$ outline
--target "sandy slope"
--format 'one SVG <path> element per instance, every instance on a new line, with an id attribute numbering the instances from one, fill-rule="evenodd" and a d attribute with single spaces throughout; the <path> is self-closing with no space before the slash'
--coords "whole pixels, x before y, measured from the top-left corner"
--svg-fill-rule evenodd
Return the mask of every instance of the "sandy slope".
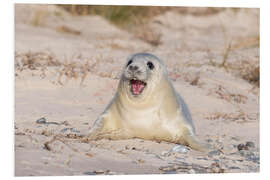
<path id="1" fill-rule="evenodd" d="M 259 48 L 256 44 L 256 38 L 259 34 L 259 12 L 255 9 L 235 11 L 226 10 L 216 14 L 205 16 L 184 15 L 172 11 L 156 17 L 149 23 L 150 27 L 161 34 L 161 44 L 155 47 L 137 38 L 131 33 L 121 30 L 107 22 L 102 17 L 94 16 L 74 17 L 54 6 L 47 7 L 16 5 L 15 12 L 15 49 L 16 53 L 15 64 L 16 73 L 15 82 L 15 176 L 42 175 L 67 175 L 122 174 L 177 173 L 238 172 L 258 172 L 260 164 L 259 157 L 259 88 L 240 77 L 240 70 L 230 68 L 226 69 L 210 63 L 210 59 L 217 63 L 221 63 L 227 46 L 230 41 L 233 48 L 229 53 L 227 63 L 234 67 L 247 65 L 258 66 L 259 62 Z M 193 117 L 197 135 L 201 141 L 207 141 L 222 150 L 205 154 L 190 150 L 186 153 L 166 153 L 177 145 L 171 143 L 147 141 L 139 139 L 112 141 L 104 140 L 88 143 L 82 142 L 80 137 L 85 135 L 95 120 L 109 102 L 116 90 L 119 74 L 127 56 L 134 53 L 144 51 L 153 53 L 162 59 L 166 65 L 175 87 L 188 104 Z M 31 25 L 34 15 L 41 10 L 45 12 L 41 23 L 37 26 Z M 236 146 L 251 140 L 256 147 L 239 151 Z M 67 72 L 68 63 L 74 63 L 73 75 L 64 74 L 60 76 L 61 72 Z M 52 65 L 48 63 L 50 58 L 59 61 L 59 65 Z M 67 27 L 74 32 L 62 32 L 60 27 Z M 35 121 L 44 117 L 47 123 L 40 124 Z M 24 62 L 32 58 L 32 66 Z M 89 69 L 85 70 L 85 62 L 88 62 Z M 87 71 L 86 79 L 82 78 Z"/>

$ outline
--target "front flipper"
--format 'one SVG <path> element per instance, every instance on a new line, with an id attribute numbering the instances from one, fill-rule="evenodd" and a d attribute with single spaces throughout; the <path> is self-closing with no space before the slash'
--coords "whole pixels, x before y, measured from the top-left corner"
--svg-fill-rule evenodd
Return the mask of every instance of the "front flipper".
<path id="1" fill-rule="evenodd" d="M 106 120 L 106 114 L 108 113 L 103 113 L 103 114 L 99 116 L 97 120 L 96 120 L 94 124 L 91 128 L 89 133 L 87 137 L 90 140 L 97 140 L 102 138 L 102 134 L 106 133 L 105 132 L 105 128 L 104 128 Z M 107 118 L 108 120 L 108 117 Z"/>
<path id="2" fill-rule="evenodd" d="M 126 139 L 131 137 L 127 135 L 123 129 L 120 124 L 118 115 L 114 112 L 116 111 L 112 111 L 113 106 L 106 111 L 101 114 L 95 122 L 93 126 L 90 130 L 90 132 L 88 136 L 86 137 L 87 141 L 97 140 L 104 139 L 110 139 L 114 140 L 121 139 Z"/>

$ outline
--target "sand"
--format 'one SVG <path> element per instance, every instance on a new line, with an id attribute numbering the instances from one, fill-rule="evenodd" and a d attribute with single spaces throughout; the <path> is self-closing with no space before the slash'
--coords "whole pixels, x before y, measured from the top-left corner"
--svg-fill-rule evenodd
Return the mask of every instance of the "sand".
<path id="1" fill-rule="evenodd" d="M 206 15 L 195 15 L 191 13 L 181 13 L 172 10 L 151 19 L 147 27 L 161 35 L 159 45 L 154 46 L 139 38 L 133 33 L 119 28 L 99 16 L 73 16 L 56 6 L 24 5 L 17 5 L 15 7 L 15 167 L 15 176 L 85 175 L 108 174 L 152 174 L 175 173 L 206 173 L 259 172 L 260 167 L 259 114 L 259 87 L 256 82 L 248 81 L 246 77 L 254 72 L 254 68 L 259 67 L 259 9 L 241 9 L 237 11 L 230 9 L 225 9 L 217 13 Z M 201 153 L 183 146 L 188 152 L 173 152 L 172 148 L 177 146 L 177 144 L 136 139 L 111 141 L 106 139 L 92 142 L 85 142 L 81 139 L 86 135 L 96 119 L 110 101 L 116 91 L 121 71 L 128 55 L 139 52 L 148 52 L 154 54 L 164 61 L 175 88 L 182 95 L 189 107 L 194 121 L 197 136 L 202 141 L 215 145 L 218 150 L 208 153 Z M 251 142 L 241 150 L 240 144 L 245 144 Z M 41 13 L 38 23 L 34 18 Z M 225 64 L 221 64 L 225 58 Z"/>

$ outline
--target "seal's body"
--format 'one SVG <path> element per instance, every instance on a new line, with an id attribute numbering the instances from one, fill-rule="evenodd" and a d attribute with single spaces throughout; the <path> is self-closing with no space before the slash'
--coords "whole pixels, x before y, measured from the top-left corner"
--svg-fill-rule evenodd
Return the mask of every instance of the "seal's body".
<path id="1" fill-rule="evenodd" d="M 175 90 L 169 78 L 164 64 L 154 55 L 146 53 L 138 53 L 129 57 L 126 65 L 121 76 L 117 92 L 112 100 L 105 110 L 96 121 L 90 133 L 89 137 L 92 139 L 98 139 L 103 138 L 116 139 L 139 138 L 151 140 L 165 141 L 187 145 L 194 149 L 202 151 L 207 148 L 196 140 L 194 127 L 190 113 L 187 106 L 179 94 Z"/>

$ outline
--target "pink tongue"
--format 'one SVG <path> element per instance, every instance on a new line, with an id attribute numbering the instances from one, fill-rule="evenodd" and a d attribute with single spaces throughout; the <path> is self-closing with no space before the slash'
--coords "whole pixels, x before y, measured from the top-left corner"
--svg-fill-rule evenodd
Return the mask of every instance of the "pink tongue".
<path id="1" fill-rule="evenodd" d="M 140 94 L 140 93 L 144 87 L 144 85 L 142 83 L 138 82 L 134 83 L 132 83 L 132 89 L 134 94 L 136 95 Z"/>

